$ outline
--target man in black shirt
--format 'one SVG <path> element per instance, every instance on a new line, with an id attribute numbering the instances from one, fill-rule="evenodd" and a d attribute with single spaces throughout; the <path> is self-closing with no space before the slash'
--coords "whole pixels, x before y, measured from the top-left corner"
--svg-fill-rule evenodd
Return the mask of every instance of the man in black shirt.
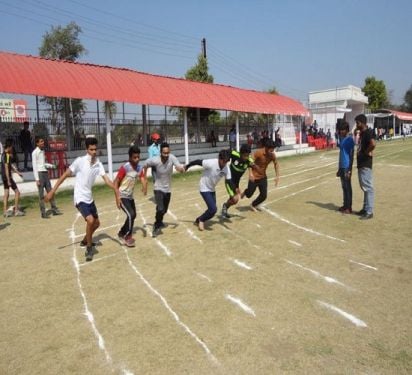
<path id="1" fill-rule="evenodd" d="M 359 183 L 361 188 L 364 193 L 363 207 L 359 213 L 361 220 L 367 220 L 373 218 L 374 198 L 374 192 L 372 170 L 373 151 L 376 145 L 373 131 L 367 127 L 367 120 L 365 114 L 361 114 L 355 117 L 356 129 L 360 131 L 360 137 L 357 152 L 357 163 Z"/>

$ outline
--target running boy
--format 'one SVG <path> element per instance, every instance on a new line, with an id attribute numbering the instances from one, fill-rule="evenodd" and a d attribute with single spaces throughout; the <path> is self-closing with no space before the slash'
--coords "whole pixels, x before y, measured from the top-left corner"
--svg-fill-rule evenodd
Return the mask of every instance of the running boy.
<path id="1" fill-rule="evenodd" d="M 266 139 L 264 142 L 263 147 L 255 151 L 253 158 L 257 167 L 256 169 L 252 171 L 250 175 L 247 189 L 242 193 L 241 197 L 251 198 L 258 187 L 259 191 L 259 195 L 252 203 L 250 207 L 254 212 L 258 211 L 257 206 L 267 199 L 267 178 L 266 171 L 269 164 L 273 163 L 276 175 L 275 180 L 275 186 L 278 186 L 280 176 L 279 165 L 275 153 L 275 145 L 272 139 Z"/>
<path id="2" fill-rule="evenodd" d="M 136 208 L 133 194 L 134 192 L 134 188 L 138 178 L 139 178 L 142 184 L 142 191 L 145 196 L 147 192 L 147 180 L 143 168 L 139 165 L 140 157 L 140 148 L 136 145 L 130 147 L 128 153 L 129 157 L 129 161 L 122 166 L 120 168 L 114 181 L 114 185 L 119 191 L 121 202 L 121 208 L 126 214 L 126 219 L 124 224 L 118 233 L 118 237 L 123 241 L 126 246 L 131 247 L 135 246 L 135 241 L 132 236 L 133 232 L 134 223 L 136 216 Z"/>
<path id="3" fill-rule="evenodd" d="M 230 197 L 234 197 L 235 193 L 231 180 L 231 172 L 229 167 L 227 164 L 230 159 L 230 150 L 221 150 L 217 159 L 197 160 L 191 162 L 185 166 L 186 171 L 192 166 L 197 165 L 202 166 L 204 170 L 200 180 L 200 193 L 207 206 L 207 210 L 200 216 L 196 218 L 195 223 L 198 227 L 200 231 L 204 231 L 204 223 L 212 218 L 217 213 L 216 198 L 216 194 L 215 189 L 217 184 L 222 177 L 225 177 L 225 183 L 227 191 Z"/>
<path id="4" fill-rule="evenodd" d="M 102 164 L 97 157 L 97 146 L 98 142 L 96 138 L 90 137 L 85 139 L 86 151 L 86 155 L 77 158 L 57 181 L 51 191 L 46 194 L 45 201 L 47 202 L 51 200 L 59 187 L 67 177 L 76 176 L 74 191 L 74 203 L 76 207 L 86 221 L 86 234 L 80 243 L 80 247 L 86 247 L 86 261 L 90 261 L 93 259 L 95 243 L 92 242 L 93 233 L 96 231 L 100 224 L 97 209 L 92 194 L 92 187 L 97 177 L 101 176 L 106 184 L 115 191 L 117 207 L 120 208 L 120 200 L 119 191 L 107 175 Z"/>
<path id="5" fill-rule="evenodd" d="M 24 216 L 23 212 L 19 210 L 19 205 L 20 192 L 12 176 L 12 172 L 16 173 L 22 177 L 22 174 L 18 170 L 12 163 L 13 143 L 12 139 L 7 139 L 4 148 L 4 152 L 1 157 L 1 173 L 4 187 L 3 208 L 4 213 L 4 217 L 15 216 Z M 15 203 L 14 207 L 13 212 L 8 210 L 9 191 L 11 187 L 15 194 Z"/>

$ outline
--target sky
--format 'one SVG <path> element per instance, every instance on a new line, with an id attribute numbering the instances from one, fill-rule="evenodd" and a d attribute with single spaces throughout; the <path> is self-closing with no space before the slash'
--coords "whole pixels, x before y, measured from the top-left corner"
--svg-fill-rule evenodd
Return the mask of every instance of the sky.
<path id="1" fill-rule="evenodd" d="M 0 0 L 0 50 L 24 54 L 37 55 L 44 35 L 53 26 L 65 26 L 73 20 L 83 29 L 79 39 L 88 52 L 79 61 L 127 68 L 149 73 L 183 78 L 188 69 L 194 65 L 201 50 L 201 40 L 205 37 L 209 71 L 216 83 L 262 91 L 275 87 L 279 93 L 307 103 L 308 92 L 351 85 L 362 87 L 367 76 L 374 76 L 384 82 L 394 104 L 402 104 L 405 93 L 412 85 L 412 29 L 411 24 L 412 0 L 247 0 L 120 0 L 116 1 L 98 0 Z"/>

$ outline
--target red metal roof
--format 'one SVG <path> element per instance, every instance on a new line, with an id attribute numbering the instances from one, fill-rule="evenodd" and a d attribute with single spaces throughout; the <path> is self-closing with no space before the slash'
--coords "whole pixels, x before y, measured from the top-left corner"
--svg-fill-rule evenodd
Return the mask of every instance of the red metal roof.
<path id="1" fill-rule="evenodd" d="M 20 94 L 84 99 L 105 100 L 133 103 L 180 107 L 205 108 L 243 112 L 270 114 L 279 114 L 308 115 L 308 111 L 300 102 L 285 96 L 271 94 L 221 85 L 195 82 L 177 78 L 149 74 L 122 68 L 47 59 L 33 56 L 4 52 L 0 52 L 0 92 Z"/>

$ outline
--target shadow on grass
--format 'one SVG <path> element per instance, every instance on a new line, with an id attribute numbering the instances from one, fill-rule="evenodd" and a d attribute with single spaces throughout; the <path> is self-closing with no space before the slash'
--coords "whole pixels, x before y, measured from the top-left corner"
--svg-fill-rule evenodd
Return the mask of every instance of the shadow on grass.
<path id="1" fill-rule="evenodd" d="M 311 201 L 307 201 L 306 203 L 312 204 L 317 206 L 321 208 L 333 211 L 338 211 L 339 207 L 340 207 L 333 203 L 327 203 Z"/>
<path id="2" fill-rule="evenodd" d="M 12 225 L 8 222 L 1 224 L 0 225 L 0 230 L 2 230 L 9 226 L 10 225 Z"/>

